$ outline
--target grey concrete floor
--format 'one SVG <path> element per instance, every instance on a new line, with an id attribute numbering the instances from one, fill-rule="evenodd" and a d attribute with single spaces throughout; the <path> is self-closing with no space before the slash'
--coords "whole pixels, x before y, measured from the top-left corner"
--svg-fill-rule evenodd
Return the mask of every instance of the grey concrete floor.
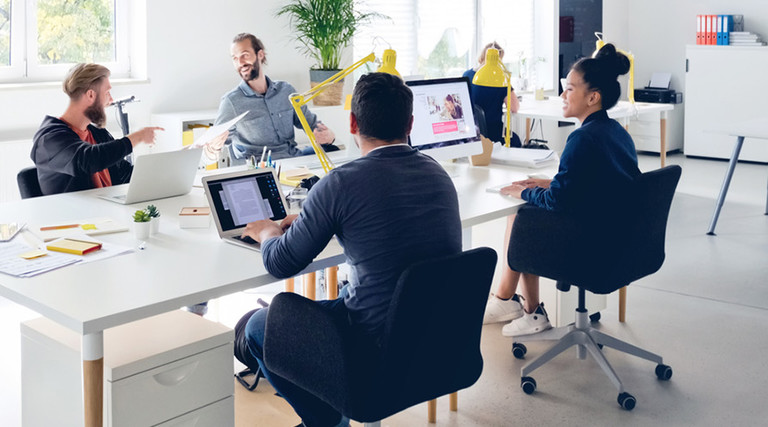
<path id="1" fill-rule="evenodd" d="M 768 413 L 762 398 L 768 379 L 768 341 L 765 337 L 768 321 L 768 218 L 765 214 L 767 165 L 739 164 L 717 228 L 717 237 L 705 234 L 728 162 L 686 158 L 681 155 L 671 155 L 667 161 L 683 166 L 683 174 L 671 211 L 667 237 L 667 259 L 660 271 L 631 285 L 628 291 L 627 323 L 618 323 L 618 297 L 610 294 L 599 326 L 603 331 L 662 355 L 675 372 L 670 382 L 659 382 L 654 375 L 654 364 L 606 348 L 605 353 L 630 393 L 637 397 L 637 407 L 631 412 L 620 409 L 616 401 L 616 390 L 592 359 L 576 360 L 574 350 L 566 352 L 532 374 L 539 384 L 536 394 L 525 395 L 519 387 L 520 369 L 525 362 L 515 359 L 510 352 L 511 339 L 500 336 L 501 324 L 485 326 L 481 345 L 485 363 L 482 376 L 475 385 L 459 393 L 459 412 L 449 412 L 447 398 L 438 399 L 438 422 L 439 426 L 662 425 L 669 426 L 762 425 Z M 20 426 L 20 364 L 18 322 L 36 315 L 0 297 L 0 338 L 5 344 L 0 357 L 0 425 Z M 291 426 L 299 421 L 288 405 L 273 394 L 265 382 L 256 393 L 248 393 L 236 384 L 236 417 L 238 426 Z M 209 318 L 230 325 L 263 294 L 250 292 L 213 302 Z M 503 221 L 495 221 L 473 229 L 473 244 L 500 248 Z M 382 425 L 397 426 L 427 425 L 425 403 L 386 419 Z M 658 168 L 658 156 L 640 155 L 642 170 Z M 544 351 L 550 344 L 529 343 L 528 360 Z"/>

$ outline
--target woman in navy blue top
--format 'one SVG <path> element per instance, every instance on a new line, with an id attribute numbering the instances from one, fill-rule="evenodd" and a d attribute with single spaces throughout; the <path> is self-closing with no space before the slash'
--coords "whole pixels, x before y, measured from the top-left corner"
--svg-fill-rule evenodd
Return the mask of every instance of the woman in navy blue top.
<path id="1" fill-rule="evenodd" d="M 594 58 L 584 58 L 573 66 L 567 77 L 567 84 L 562 95 L 564 117 L 576 117 L 582 125 L 568 137 L 557 175 L 552 179 L 529 179 L 517 182 L 501 190 L 502 194 L 526 200 L 530 205 L 575 216 L 585 227 L 609 225 L 619 231 L 624 225 L 629 198 L 629 186 L 640 173 L 634 144 L 630 136 L 620 124 L 609 118 L 606 111 L 617 103 L 621 90 L 617 77 L 629 71 L 629 59 L 607 43 Z M 486 313 L 485 323 L 512 321 L 501 330 L 504 336 L 526 335 L 539 332 L 551 327 L 545 310 L 539 302 L 539 276 L 515 271 L 505 265 L 499 287 L 489 301 Z M 510 216 L 505 236 L 505 248 L 507 248 L 514 219 Z M 516 294 L 517 284 L 522 276 L 522 297 Z"/>
<path id="2" fill-rule="evenodd" d="M 502 107 L 506 102 L 507 92 L 507 88 L 481 86 L 470 84 L 470 94 L 473 105 L 480 107 L 483 110 L 486 122 L 487 135 L 482 135 L 494 142 L 499 142 L 503 140 L 503 125 L 502 118 L 503 114 Z M 478 59 L 478 66 L 463 73 L 463 77 L 467 77 L 471 84 L 477 70 L 485 64 L 486 53 L 489 48 L 493 48 L 499 50 L 499 59 L 503 59 L 504 51 L 495 41 L 486 45 L 483 49 Z M 510 98 L 510 111 L 515 114 L 519 108 L 519 101 L 512 87 Z"/>

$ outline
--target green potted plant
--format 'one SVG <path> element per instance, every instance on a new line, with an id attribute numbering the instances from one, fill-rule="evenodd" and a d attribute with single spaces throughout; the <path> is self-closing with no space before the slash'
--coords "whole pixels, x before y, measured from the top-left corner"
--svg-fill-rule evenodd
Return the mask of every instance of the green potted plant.
<path id="1" fill-rule="evenodd" d="M 148 213 L 144 210 L 136 210 L 133 215 L 135 237 L 139 240 L 144 240 L 148 238 L 150 233 L 150 222 L 151 218 Z"/>
<path id="2" fill-rule="evenodd" d="M 156 234 L 159 232 L 160 212 L 158 208 L 155 205 L 149 204 L 145 210 L 147 214 L 150 218 L 150 234 Z"/>
<path id="3" fill-rule="evenodd" d="M 361 26 L 376 18 L 387 18 L 377 12 L 361 12 L 355 8 L 357 0 L 292 0 L 276 12 L 276 17 L 288 16 L 294 39 L 300 43 L 299 50 L 306 54 L 316 62 L 315 66 L 310 70 L 310 79 L 312 88 L 340 71 L 340 63 L 343 50 L 347 47 Z M 341 105 L 343 82 L 337 82 L 313 100 L 315 105 Z"/>

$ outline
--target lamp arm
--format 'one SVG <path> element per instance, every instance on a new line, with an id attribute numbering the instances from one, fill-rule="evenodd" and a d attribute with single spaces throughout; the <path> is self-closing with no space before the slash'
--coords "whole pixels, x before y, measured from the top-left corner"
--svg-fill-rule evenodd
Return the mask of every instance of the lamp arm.
<path id="1" fill-rule="evenodd" d="M 314 133 L 306 119 L 302 109 L 309 102 L 325 90 L 331 85 L 340 81 L 364 64 L 375 60 L 375 54 L 373 52 L 350 66 L 342 70 L 323 82 L 317 85 L 308 91 L 301 94 L 292 94 L 289 99 L 306 135 L 321 164 L 325 173 L 327 173 L 335 167 L 326 154 L 324 150 L 316 140 Z"/>

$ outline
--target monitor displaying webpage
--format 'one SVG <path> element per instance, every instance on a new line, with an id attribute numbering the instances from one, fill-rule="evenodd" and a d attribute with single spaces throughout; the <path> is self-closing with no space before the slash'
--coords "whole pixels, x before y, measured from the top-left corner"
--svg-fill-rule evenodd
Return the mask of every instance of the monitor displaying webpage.
<path id="1" fill-rule="evenodd" d="M 410 144 L 419 150 L 477 141 L 478 137 L 471 104 L 468 81 L 463 78 L 425 80 L 406 82 L 414 94 L 413 115 L 413 128 L 410 135 Z"/>

